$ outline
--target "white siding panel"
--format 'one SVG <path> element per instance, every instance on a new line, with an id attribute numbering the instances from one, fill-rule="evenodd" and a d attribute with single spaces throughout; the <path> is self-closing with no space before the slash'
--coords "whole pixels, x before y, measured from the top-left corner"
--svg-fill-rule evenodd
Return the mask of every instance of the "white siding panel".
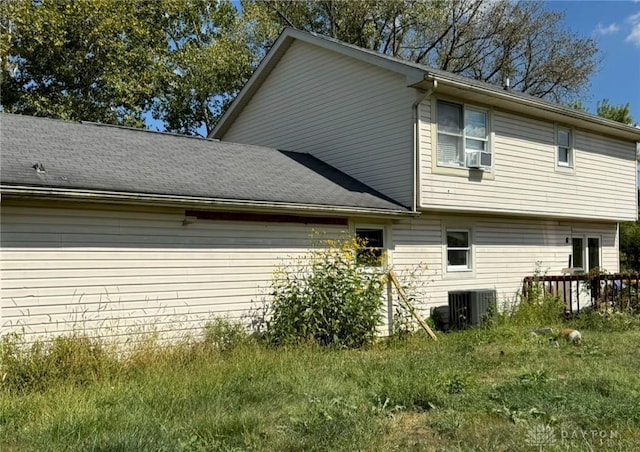
<path id="1" fill-rule="evenodd" d="M 575 171 L 569 172 L 556 169 L 555 130 L 553 124 L 500 111 L 492 111 L 492 120 L 494 164 L 493 172 L 480 180 L 434 172 L 432 164 L 432 146 L 431 104 L 427 101 L 421 105 L 420 167 L 421 189 L 421 207 L 448 210 L 486 212 L 620 221 L 636 219 L 636 179 L 635 144 L 604 137 L 582 130 L 574 130 Z"/>
<path id="2" fill-rule="evenodd" d="M 184 212 L 180 210 L 160 211 L 107 210 L 9 205 L 2 206 L 2 225 L 0 331 L 25 331 L 28 335 L 58 334 L 80 329 L 114 335 L 154 328 L 185 331 L 199 328 L 203 322 L 215 316 L 244 317 L 267 295 L 274 267 L 313 248 L 315 230 L 324 232 L 329 239 L 343 236 L 347 226 L 306 225 L 300 224 L 201 220 L 183 227 Z"/>
<path id="3" fill-rule="evenodd" d="M 403 204 L 409 206 L 412 202 L 413 168 L 413 134 L 412 105 L 415 93 L 406 87 L 405 77 L 296 40 L 224 136 L 224 140 L 274 147 L 286 150 L 310 153 Z"/>
<path id="4" fill-rule="evenodd" d="M 419 305 L 423 315 L 428 316 L 432 307 L 448 304 L 448 291 L 471 289 L 492 289 L 497 291 L 498 302 L 509 303 L 515 300 L 522 286 L 524 276 L 532 276 L 537 270 L 543 274 L 560 275 L 568 265 L 568 259 L 571 251 L 571 233 L 601 236 L 603 267 L 610 271 L 618 271 L 618 250 L 617 227 L 615 223 L 591 223 L 506 217 L 502 218 L 481 216 L 449 216 L 438 214 L 425 214 L 422 218 L 403 221 L 393 225 L 393 264 L 396 271 L 403 276 L 414 272 L 418 277 L 416 282 L 421 294 Z M 473 259 L 473 272 L 450 273 L 446 271 L 444 230 L 447 226 L 457 228 L 470 228 L 472 232 Z M 427 269 L 415 272 L 418 268 Z"/>

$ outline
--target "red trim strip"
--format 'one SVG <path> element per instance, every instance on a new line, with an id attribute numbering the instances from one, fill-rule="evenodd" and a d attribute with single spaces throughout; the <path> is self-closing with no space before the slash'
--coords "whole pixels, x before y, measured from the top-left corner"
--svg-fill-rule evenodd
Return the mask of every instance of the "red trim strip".
<path id="1" fill-rule="evenodd" d="M 328 217 L 296 216 L 292 215 L 261 214 L 237 212 L 222 212 L 210 211 L 186 210 L 184 215 L 203 220 L 234 221 L 267 222 L 276 223 L 292 223 L 311 224 L 334 225 L 348 225 L 348 218 Z"/>

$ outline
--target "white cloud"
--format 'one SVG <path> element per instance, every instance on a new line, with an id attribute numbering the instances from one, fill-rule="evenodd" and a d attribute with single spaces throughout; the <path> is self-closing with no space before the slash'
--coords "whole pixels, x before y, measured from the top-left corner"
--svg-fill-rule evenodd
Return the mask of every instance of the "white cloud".
<path id="1" fill-rule="evenodd" d="M 633 44 L 640 47 L 640 12 L 627 18 L 626 21 L 631 24 L 631 31 L 629 35 L 624 40 Z"/>
<path id="2" fill-rule="evenodd" d="M 616 33 L 620 29 L 618 25 L 615 23 L 610 23 L 612 24 L 606 26 L 601 24 L 599 22 L 594 31 L 596 34 L 605 35 Z"/>

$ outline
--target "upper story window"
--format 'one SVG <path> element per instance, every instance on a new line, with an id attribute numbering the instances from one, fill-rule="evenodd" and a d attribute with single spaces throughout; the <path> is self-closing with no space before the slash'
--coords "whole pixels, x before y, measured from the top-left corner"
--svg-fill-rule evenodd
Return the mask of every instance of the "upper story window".
<path id="1" fill-rule="evenodd" d="M 573 148 L 572 144 L 573 138 L 571 129 L 561 127 L 557 127 L 556 130 L 557 162 L 558 166 L 569 167 L 573 167 Z"/>
<path id="2" fill-rule="evenodd" d="M 356 233 L 356 237 L 364 242 L 363 249 L 359 250 L 357 258 L 358 264 L 368 267 L 378 267 L 383 265 L 384 253 L 384 228 L 375 226 L 366 226 L 356 226 L 355 233 Z"/>
<path id="3" fill-rule="evenodd" d="M 437 101 L 437 129 L 438 133 L 437 148 L 437 158 L 439 166 L 444 166 L 464 168 L 489 169 L 492 165 L 492 157 L 489 139 L 488 114 L 486 110 L 465 105 L 444 101 Z"/>

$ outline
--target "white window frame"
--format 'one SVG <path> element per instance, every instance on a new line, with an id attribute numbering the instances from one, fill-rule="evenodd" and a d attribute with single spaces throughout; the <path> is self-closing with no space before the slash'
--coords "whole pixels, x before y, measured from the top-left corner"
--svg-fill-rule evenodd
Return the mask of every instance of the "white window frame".
<path id="1" fill-rule="evenodd" d="M 557 125 L 556 124 L 555 130 L 555 134 L 556 166 L 560 168 L 567 169 L 573 169 L 574 165 L 574 136 L 575 134 L 573 128 Z M 559 135 L 561 131 L 565 131 L 569 134 L 568 147 L 561 146 L 559 142 Z M 560 150 L 566 148 L 567 152 L 567 160 L 566 162 L 560 159 Z"/>
<path id="2" fill-rule="evenodd" d="M 492 146 L 491 133 L 491 117 L 489 109 L 445 99 L 436 99 L 435 126 L 435 143 L 436 147 L 435 160 L 438 167 L 462 169 L 478 169 L 484 171 L 491 171 L 494 163 L 494 156 Z M 460 133 L 453 133 L 448 131 L 440 130 L 440 126 L 438 118 L 439 114 L 439 105 L 443 103 L 460 107 L 462 116 L 462 127 Z M 457 151 L 459 158 L 461 153 L 464 153 L 464 161 L 457 164 L 446 162 L 440 162 L 438 148 L 439 142 L 439 135 L 443 135 L 455 137 L 459 140 Z M 467 122 L 466 120 L 467 112 L 479 112 L 485 114 L 485 122 L 486 134 L 484 138 L 469 136 L 467 134 Z M 476 152 L 480 153 L 480 161 L 483 154 L 489 155 L 491 159 L 491 165 L 481 165 L 472 167 L 468 166 L 468 155 Z M 473 140 L 485 142 L 484 151 L 467 148 L 467 140 Z"/>
<path id="3" fill-rule="evenodd" d="M 375 266 L 363 264 L 358 264 L 363 268 L 370 268 L 374 269 L 383 267 L 386 263 L 386 256 L 385 254 L 388 248 L 387 245 L 387 235 L 386 226 L 379 224 L 368 224 L 358 223 L 354 225 L 353 233 L 355 237 L 358 237 L 358 230 L 378 230 L 382 231 L 382 247 L 371 247 L 367 246 L 366 249 L 375 249 L 380 251 L 381 256 L 379 264 Z"/>
<path id="4" fill-rule="evenodd" d="M 571 242 L 572 269 L 577 272 L 586 272 L 591 271 L 592 268 L 602 268 L 602 238 L 598 235 L 589 234 L 587 235 L 572 235 Z M 579 267 L 575 267 L 575 258 L 573 240 L 576 239 L 582 239 L 582 244 L 581 251 L 583 266 Z M 594 239 L 598 240 L 598 259 L 600 259 L 594 267 L 590 261 L 590 253 L 589 240 Z"/>
<path id="5" fill-rule="evenodd" d="M 447 272 L 469 272 L 473 271 L 473 247 L 472 230 L 471 228 L 449 227 L 445 227 L 444 241 L 445 249 L 444 255 L 445 259 Z M 467 247 L 449 247 L 448 242 L 448 236 L 450 232 L 463 232 L 467 234 Z M 463 250 L 467 252 L 467 261 L 466 265 L 449 265 L 449 251 L 461 251 Z"/>

